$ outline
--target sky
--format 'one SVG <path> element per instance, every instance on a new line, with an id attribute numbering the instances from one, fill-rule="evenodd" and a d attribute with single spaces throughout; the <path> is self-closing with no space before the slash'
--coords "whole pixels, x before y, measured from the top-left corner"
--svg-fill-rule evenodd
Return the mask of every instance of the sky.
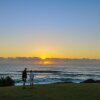
<path id="1" fill-rule="evenodd" d="M 93 58 L 100 59 L 100 0 L 0 0 L 0 57 L 32 57 L 51 58 Z"/>

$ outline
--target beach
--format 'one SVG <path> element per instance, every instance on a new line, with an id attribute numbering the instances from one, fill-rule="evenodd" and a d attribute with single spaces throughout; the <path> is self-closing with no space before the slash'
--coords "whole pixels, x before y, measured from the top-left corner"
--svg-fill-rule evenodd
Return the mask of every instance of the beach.
<path id="1" fill-rule="evenodd" d="M 55 84 L 39 85 L 34 85 L 34 87 L 32 88 L 29 86 L 26 87 L 26 89 L 23 89 L 22 86 L 18 86 L 6 87 L 0 87 L 0 100 L 100 100 L 100 83 L 82 83 L 78 84 L 74 83 L 57 83 Z"/>

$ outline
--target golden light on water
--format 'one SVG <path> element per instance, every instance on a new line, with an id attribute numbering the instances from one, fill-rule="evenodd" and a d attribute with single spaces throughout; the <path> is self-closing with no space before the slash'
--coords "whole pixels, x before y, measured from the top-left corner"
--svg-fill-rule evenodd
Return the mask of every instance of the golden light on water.
<path id="1" fill-rule="evenodd" d="M 49 61 L 45 61 L 42 63 L 47 65 L 48 64 L 53 64 Z"/>

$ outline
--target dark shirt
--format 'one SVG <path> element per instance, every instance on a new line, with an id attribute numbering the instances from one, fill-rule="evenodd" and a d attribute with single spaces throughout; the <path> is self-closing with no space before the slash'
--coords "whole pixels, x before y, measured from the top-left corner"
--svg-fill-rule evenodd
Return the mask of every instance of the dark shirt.
<path id="1" fill-rule="evenodd" d="M 22 78 L 27 78 L 27 72 L 24 70 L 22 73 Z"/>

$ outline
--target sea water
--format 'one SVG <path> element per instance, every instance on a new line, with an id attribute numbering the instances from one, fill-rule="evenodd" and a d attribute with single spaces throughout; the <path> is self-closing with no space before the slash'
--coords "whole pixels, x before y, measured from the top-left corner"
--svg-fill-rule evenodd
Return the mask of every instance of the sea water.
<path id="1" fill-rule="evenodd" d="M 22 72 L 26 67 L 29 72 L 31 70 L 35 71 L 34 74 L 35 78 L 34 76 L 34 84 L 47 84 L 59 82 L 70 82 L 79 83 L 87 79 L 89 79 L 100 80 L 100 66 L 99 64 L 91 65 L 42 65 L 26 64 L 0 64 L 0 77 L 4 77 L 9 76 L 13 79 L 15 80 L 15 85 L 22 85 Z M 26 83 L 28 86 L 29 82 L 29 75 L 30 73 L 28 72 L 27 83 Z"/>

